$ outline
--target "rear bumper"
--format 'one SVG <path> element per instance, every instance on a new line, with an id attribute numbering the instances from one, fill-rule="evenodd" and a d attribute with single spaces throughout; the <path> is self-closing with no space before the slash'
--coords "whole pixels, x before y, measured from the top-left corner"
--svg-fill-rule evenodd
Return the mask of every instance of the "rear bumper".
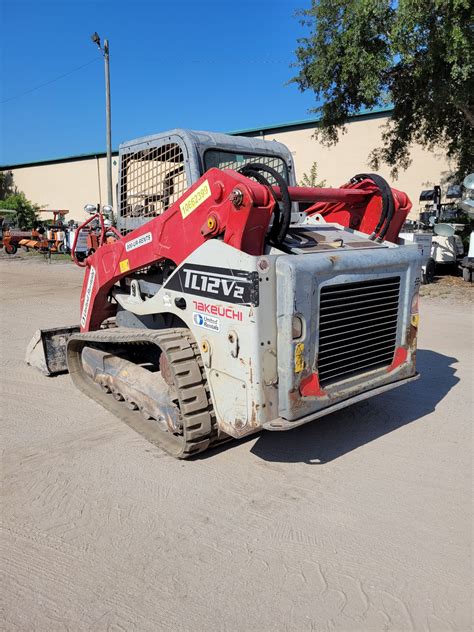
<path id="1" fill-rule="evenodd" d="M 407 378 L 385 385 L 369 390 L 327 407 L 323 409 L 293 421 L 289 421 L 280 417 L 263 424 L 264 429 L 272 431 L 285 431 L 302 425 L 342 409 L 356 403 L 414 381 L 418 379 L 421 375 L 417 374 L 414 376 Z"/>

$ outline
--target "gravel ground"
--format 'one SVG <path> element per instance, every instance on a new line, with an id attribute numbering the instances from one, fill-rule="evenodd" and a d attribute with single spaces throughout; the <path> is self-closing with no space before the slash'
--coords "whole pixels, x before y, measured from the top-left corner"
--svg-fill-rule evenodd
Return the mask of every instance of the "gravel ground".
<path id="1" fill-rule="evenodd" d="M 68 376 L 47 379 L 23 364 L 25 347 L 35 328 L 77 323 L 82 271 L 68 264 L 1 258 L 2 299 L 1 306 L 2 514 L 3 630 L 42 631 L 121 630 L 330 631 L 471 630 L 472 446 L 471 419 L 472 391 L 472 287 L 444 279 L 422 291 L 418 362 L 421 380 L 287 433 L 265 433 L 186 462 L 171 459 L 73 388 Z"/>
<path id="2" fill-rule="evenodd" d="M 474 284 L 466 282 L 460 276 L 444 275 L 435 277 L 434 282 L 430 284 L 421 286 L 420 292 L 420 296 L 424 298 L 438 298 L 452 303 L 452 302 L 472 305 L 474 297 Z"/>

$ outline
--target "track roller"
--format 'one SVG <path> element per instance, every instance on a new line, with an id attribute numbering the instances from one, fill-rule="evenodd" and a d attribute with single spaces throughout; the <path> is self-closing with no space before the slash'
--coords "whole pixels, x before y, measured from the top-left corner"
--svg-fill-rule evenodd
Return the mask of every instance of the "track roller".
<path id="1" fill-rule="evenodd" d="M 184 328 L 158 330 L 118 328 L 73 335 L 68 340 L 67 361 L 72 380 L 79 389 L 116 415 L 152 443 L 176 458 L 185 458 L 204 451 L 210 446 L 227 439 L 227 435 L 219 434 L 202 363 L 197 345 L 190 331 Z"/>

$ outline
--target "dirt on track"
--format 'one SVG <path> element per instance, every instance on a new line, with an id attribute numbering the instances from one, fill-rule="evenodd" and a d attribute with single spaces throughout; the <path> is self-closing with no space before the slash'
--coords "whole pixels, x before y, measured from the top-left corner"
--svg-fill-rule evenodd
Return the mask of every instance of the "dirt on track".
<path id="1" fill-rule="evenodd" d="M 2 578 L 3 630 L 51 632 L 56 630 L 197 631 L 345 630 L 350 631 L 471 630 L 472 442 L 471 428 L 472 382 L 472 310 L 466 302 L 422 297 L 418 364 L 422 377 L 418 381 L 287 433 L 265 433 L 185 462 L 173 460 L 74 389 L 68 376 L 47 379 L 23 364 L 26 345 L 35 328 L 77 323 L 82 272 L 71 265 L 31 260 L 2 260 L 1 342 L 2 430 Z"/>

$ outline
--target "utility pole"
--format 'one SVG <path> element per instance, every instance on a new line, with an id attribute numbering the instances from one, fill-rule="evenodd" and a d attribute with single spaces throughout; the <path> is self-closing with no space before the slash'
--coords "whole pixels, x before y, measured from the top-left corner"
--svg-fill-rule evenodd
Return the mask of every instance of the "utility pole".
<path id="1" fill-rule="evenodd" d="M 106 38 L 102 47 L 100 37 L 96 31 L 91 37 L 92 41 L 96 44 L 102 53 L 104 58 L 105 76 L 106 108 L 106 124 L 107 170 L 107 191 L 108 205 L 113 206 L 112 166 L 112 154 L 111 131 L 111 108 L 110 85 L 109 51 L 109 42 Z"/>
<path id="2" fill-rule="evenodd" d="M 113 206 L 112 166 L 112 157 L 111 134 L 111 109 L 110 86 L 109 52 L 109 42 L 105 38 L 104 43 L 105 77 L 106 89 L 106 126 L 107 148 L 107 178 L 108 200 L 108 205 Z"/>

